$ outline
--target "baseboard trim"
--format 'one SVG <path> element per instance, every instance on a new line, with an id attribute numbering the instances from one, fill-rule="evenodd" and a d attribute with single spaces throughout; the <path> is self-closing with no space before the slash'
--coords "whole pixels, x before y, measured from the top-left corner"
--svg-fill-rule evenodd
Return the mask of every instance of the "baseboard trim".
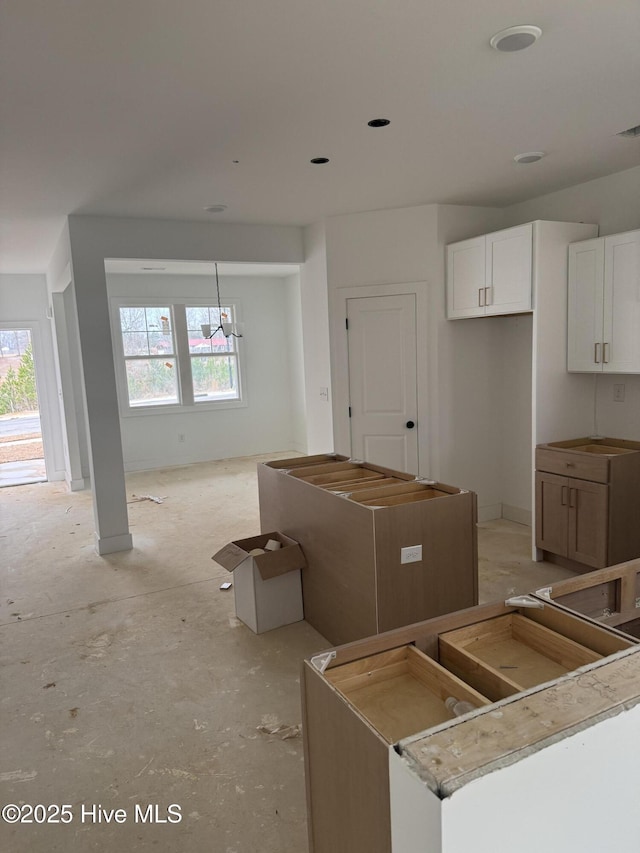
<path id="1" fill-rule="evenodd" d="M 502 503 L 497 503 L 492 505 L 480 506 L 478 508 L 478 522 L 480 523 L 502 518 Z"/>
<path id="2" fill-rule="evenodd" d="M 532 525 L 532 514 L 531 510 L 527 510 L 520 507 L 509 505 L 502 503 L 502 518 L 531 527 Z"/>
<path id="3" fill-rule="evenodd" d="M 98 555 L 103 556 L 109 554 L 133 549 L 132 535 L 129 533 L 116 536 L 100 538 L 96 532 L 95 537 L 95 548 Z"/>

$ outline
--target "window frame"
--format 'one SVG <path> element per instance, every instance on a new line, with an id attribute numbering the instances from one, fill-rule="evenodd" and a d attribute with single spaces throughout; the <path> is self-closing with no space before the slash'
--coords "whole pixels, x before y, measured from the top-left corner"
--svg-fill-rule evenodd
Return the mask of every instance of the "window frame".
<path id="1" fill-rule="evenodd" d="M 115 296 L 110 298 L 110 315 L 116 384 L 120 415 L 124 417 L 133 417 L 163 414 L 179 414 L 248 407 L 244 378 L 243 338 L 234 338 L 239 397 L 235 399 L 205 400 L 196 401 L 194 397 L 186 313 L 186 307 L 217 307 L 214 300 L 198 297 L 131 297 Z M 168 307 L 171 314 L 174 352 L 170 357 L 175 359 L 178 394 L 178 402 L 150 405 L 130 405 L 129 392 L 120 313 L 120 309 L 128 307 L 148 308 Z M 226 298 L 223 307 L 230 307 L 236 323 L 241 322 L 241 302 L 235 298 Z"/>

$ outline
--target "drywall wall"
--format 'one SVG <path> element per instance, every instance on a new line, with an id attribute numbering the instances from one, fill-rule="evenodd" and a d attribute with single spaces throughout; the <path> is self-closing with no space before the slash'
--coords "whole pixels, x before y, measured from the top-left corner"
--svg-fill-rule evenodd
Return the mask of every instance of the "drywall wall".
<path id="1" fill-rule="evenodd" d="M 304 228 L 304 247 L 305 261 L 300 274 L 306 420 L 307 452 L 311 454 L 330 452 L 334 450 L 333 423 L 333 396 L 331 374 L 327 271 L 326 245 L 324 224 L 318 223 Z M 320 396 L 320 390 L 326 388 L 328 392 L 326 399 Z"/>
<path id="2" fill-rule="evenodd" d="M 347 368 L 342 294 L 364 287 L 381 295 L 385 289 L 394 293 L 404 284 L 417 298 L 419 473 L 479 492 L 480 518 L 501 515 L 499 467 L 495 464 L 500 442 L 493 429 L 495 402 L 501 390 L 493 378 L 499 362 L 499 350 L 494 329 L 483 321 L 450 322 L 445 319 L 445 244 L 492 230 L 501 224 L 501 211 L 490 208 L 427 205 L 416 207 L 368 212 L 332 217 L 326 223 L 328 283 L 329 287 L 333 385 L 335 406 L 334 431 L 337 451 L 350 453 Z"/>
<path id="3" fill-rule="evenodd" d="M 304 443 L 302 408 L 304 392 L 301 374 L 299 290 L 298 281 L 272 277 L 220 276 L 221 297 L 237 304 L 244 334 L 240 346 L 244 406 L 240 408 L 201 409 L 157 414 L 144 413 L 126 414 L 120 418 L 125 470 L 129 471 L 171 466 L 216 459 L 296 449 Z M 197 275 L 107 274 L 107 284 L 109 297 L 124 296 L 142 300 L 148 297 L 163 298 L 169 305 L 174 298 L 215 299 L 211 277 Z"/>
<path id="4" fill-rule="evenodd" d="M 2 274 L 0 278 L 0 322 L 7 328 L 26 328 L 31 330 L 36 373 L 46 471 L 49 480 L 65 480 L 65 464 L 62 426 L 56 391 L 57 385 L 54 363 L 53 338 L 49 313 L 46 276 L 36 274 Z"/>
<path id="5" fill-rule="evenodd" d="M 285 305 L 284 330 L 287 346 L 287 351 L 289 402 L 290 433 L 291 440 L 288 447 L 301 453 L 307 453 L 306 393 L 304 371 L 304 344 L 302 330 L 302 312 L 300 274 L 285 277 L 283 282 Z"/>
<path id="6" fill-rule="evenodd" d="M 494 423 L 500 438 L 501 452 L 502 516 L 519 523 L 531 524 L 532 496 L 532 473 L 531 458 L 532 436 L 532 314 L 523 314 L 510 317 L 496 318 L 500 322 L 501 342 L 501 371 L 500 375 L 501 397 L 501 413 Z"/>
<path id="7" fill-rule="evenodd" d="M 504 209 L 505 225 L 513 225 L 536 219 L 594 223 L 598 224 L 600 236 L 640 229 L 640 166 L 632 169 L 575 186 Z M 600 375 L 598 380 L 596 422 L 600 434 L 640 441 L 640 375 Z M 613 403 L 613 385 L 619 383 L 625 383 L 625 403 Z M 621 140 L 620 144 L 639 144 L 633 140 Z"/>
<path id="8" fill-rule="evenodd" d="M 69 241 L 77 308 L 82 364 L 97 551 L 103 554 L 132 548 L 132 539 L 129 531 L 124 474 L 124 467 L 111 339 L 104 258 L 131 258 L 247 262 L 301 263 L 303 259 L 302 228 L 282 226 L 248 226 L 114 217 L 70 216 L 69 221 Z"/>
<path id="9" fill-rule="evenodd" d="M 637 728 L 640 723 L 640 705 L 591 724 L 585 729 L 523 756 L 517 761 L 469 782 L 450 796 L 439 800 L 394 751 L 390 748 L 390 804 L 393 853 L 502 853 L 507 850 L 522 853 L 540 853 L 544 850 L 565 853 L 600 853 L 611 850 L 621 853 L 636 853 L 638 829 L 637 790 L 634 783 L 637 773 L 638 751 L 635 747 Z"/>
<path id="10" fill-rule="evenodd" d="M 640 166 L 574 186 L 503 209 L 504 227 L 539 219 L 572 222 L 598 223 L 600 236 L 602 236 L 640 228 Z M 621 140 L 621 144 L 638 146 L 638 142 L 633 140 Z"/>
<path id="11" fill-rule="evenodd" d="M 442 802 L 408 766 L 405 760 L 398 755 L 393 748 L 389 748 L 389 787 L 390 801 L 391 847 L 392 853 L 441 853 L 442 845 L 441 823 L 442 819 Z"/>
<path id="12" fill-rule="evenodd" d="M 418 471 L 409 472 L 429 475 L 431 450 L 430 435 L 426 421 L 429 397 L 428 374 L 429 355 L 427 330 L 429 289 L 432 285 L 429 266 L 429 243 L 435 240 L 437 216 L 435 205 L 377 211 L 331 217 L 326 223 L 327 267 L 329 294 L 332 384 L 334 393 L 334 438 L 336 451 L 349 455 L 351 451 L 350 421 L 349 416 L 348 345 L 345 327 L 346 299 L 357 296 L 380 296 L 410 293 L 416 297 L 416 330 L 418 393 Z"/>
<path id="13" fill-rule="evenodd" d="M 502 211 L 492 208 L 439 205 L 437 209 L 437 239 L 430 245 L 429 264 L 433 272 L 433 283 L 430 289 L 429 350 L 432 392 L 430 396 L 431 426 L 438 449 L 432 455 L 434 462 L 433 475 L 442 481 L 474 490 L 478 495 L 478 516 L 481 521 L 502 516 L 501 451 L 500 437 L 495 425 L 502 414 L 503 400 L 501 374 L 503 365 L 500 318 L 483 318 L 451 321 L 446 319 L 445 261 L 447 244 L 496 230 L 502 226 Z"/>
<path id="14" fill-rule="evenodd" d="M 636 853 L 638 846 L 637 771 L 638 758 L 637 733 L 640 722 L 640 706 L 636 705 L 569 737 L 559 740 L 509 766 L 471 782 L 442 802 L 442 846 L 432 848 L 425 838 L 424 852 L 459 853 L 466 850 L 476 853 L 494 853 L 498 850 L 515 850 L 519 853 L 538 853 L 545 850 L 566 853 L 601 853 L 614 850 L 618 853 Z"/>

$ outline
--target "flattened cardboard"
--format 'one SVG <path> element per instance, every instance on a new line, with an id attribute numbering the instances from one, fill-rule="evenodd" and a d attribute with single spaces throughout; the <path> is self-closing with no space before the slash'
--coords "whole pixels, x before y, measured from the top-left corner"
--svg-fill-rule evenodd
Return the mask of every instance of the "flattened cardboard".
<path id="1" fill-rule="evenodd" d="M 250 551 L 259 548 L 264 548 L 269 539 L 274 539 L 281 542 L 282 548 L 252 557 L 262 579 L 268 580 L 306 566 L 306 561 L 300 545 L 294 540 L 278 532 L 271 532 L 240 540 L 232 541 L 217 552 L 212 558 L 228 571 L 232 572 L 248 558 Z"/>

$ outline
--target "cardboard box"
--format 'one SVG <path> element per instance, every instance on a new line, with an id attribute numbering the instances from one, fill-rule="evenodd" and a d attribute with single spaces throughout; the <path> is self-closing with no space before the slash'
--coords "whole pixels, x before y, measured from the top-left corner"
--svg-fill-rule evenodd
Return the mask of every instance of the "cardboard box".
<path id="1" fill-rule="evenodd" d="M 233 573 L 236 616 L 257 634 L 262 633 L 281 626 L 301 621 L 304 617 L 300 571 L 306 564 L 302 549 L 296 541 L 278 532 L 270 532 L 246 539 L 233 541 L 216 553 L 212 558 L 227 570 Z M 249 551 L 264 547 L 269 539 L 281 542 L 279 549 L 251 557 Z"/>

